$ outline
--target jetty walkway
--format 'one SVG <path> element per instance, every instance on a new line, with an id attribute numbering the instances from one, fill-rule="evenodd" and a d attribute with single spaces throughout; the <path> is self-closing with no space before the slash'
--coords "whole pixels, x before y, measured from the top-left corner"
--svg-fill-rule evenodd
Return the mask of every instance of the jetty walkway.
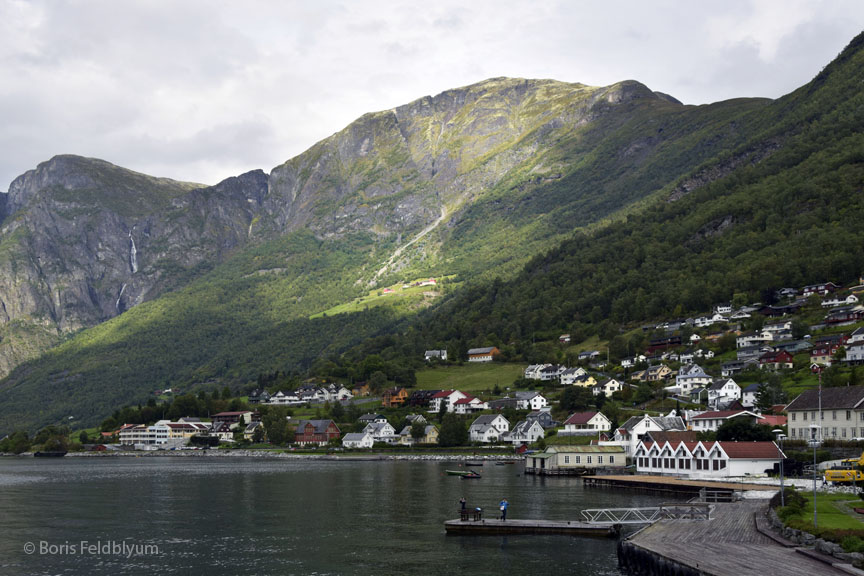
<path id="1" fill-rule="evenodd" d="M 799 553 L 797 548 L 784 546 L 756 529 L 756 514 L 761 514 L 767 505 L 767 500 L 744 500 L 737 502 L 715 504 L 711 520 L 663 519 L 619 542 L 619 562 L 633 574 L 651 575 L 660 574 L 679 574 L 683 576 L 740 576 L 746 574 L 773 574 L 787 576 L 848 576 L 852 574 L 864 574 L 848 565 L 832 565 L 827 558 L 818 559 L 816 554 Z"/>

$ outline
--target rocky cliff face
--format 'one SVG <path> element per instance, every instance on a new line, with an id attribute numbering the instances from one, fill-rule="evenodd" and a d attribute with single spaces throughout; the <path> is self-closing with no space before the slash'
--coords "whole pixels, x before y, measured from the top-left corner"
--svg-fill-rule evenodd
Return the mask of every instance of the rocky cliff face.
<path id="1" fill-rule="evenodd" d="M 0 374 L 34 355 L 66 334 L 104 321 L 172 287 L 198 265 L 216 262 L 227 252 L 246 241 L 255 207 L 267 190 L 267 176 L 258 170 L 209 188 L 141 175 L 101 161 L 71 156 L 58 156 L 16 179 L 9 189 L 0 233 Z"/>
<path id="2" fill-rule="evenodd" d="M 324 236 L 369 229 L 385 236 L 419 230 L 439 217 L 443 209 L 451 213 L 486 191 L 517 167 L 528 164 L 534 176 L 560 173 L 564 166 L 543 163 L 544 152 L 616 106 L 643 98 L 678 107 L 636 82 L 628 81 L 604 89 L 548 80 L 529 80 L 498 78 L 417 100 L 402 107 L 363 116 L 353 124 L 272 171 L 270 191 L 263 208 L 283 227 L 307 226 Z"/>

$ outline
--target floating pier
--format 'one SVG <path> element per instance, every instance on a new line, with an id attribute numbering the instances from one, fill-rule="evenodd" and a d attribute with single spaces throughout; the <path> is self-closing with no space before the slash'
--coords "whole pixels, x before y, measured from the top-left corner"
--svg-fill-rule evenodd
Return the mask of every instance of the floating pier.
<path id="1" fill-rule="evenodd" d="M 578 521 L 524 520 L 516 519 L 509 519 L 505 521 L 496 519 L 476 520 L 478 521 L 457 519 L 445 521 L 445 530 L 449 534 L 494 535 L 523 534 L 551 534 L 614 538 L 619 536 L 621 526 L 617 524 L 597 524 Z"/>

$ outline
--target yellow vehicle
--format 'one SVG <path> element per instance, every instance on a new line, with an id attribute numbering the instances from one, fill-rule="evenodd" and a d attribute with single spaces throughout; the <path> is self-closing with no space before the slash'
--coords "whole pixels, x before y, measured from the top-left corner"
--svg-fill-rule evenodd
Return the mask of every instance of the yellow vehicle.
<path id="1" fill-rule="evenodd" d="M 840 464 L 826 470 L 823 476 L 825 481 L 835 483 L 845 483 L 864 482 L 864 471 L 860 468 L 864 467 L 864 452 L 860 458 L 851 458 L 842 460 Z"/>

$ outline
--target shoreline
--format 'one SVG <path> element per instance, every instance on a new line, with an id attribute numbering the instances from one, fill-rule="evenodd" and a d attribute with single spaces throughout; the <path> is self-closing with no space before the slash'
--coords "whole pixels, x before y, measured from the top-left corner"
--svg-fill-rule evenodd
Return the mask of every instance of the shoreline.
<path id="1" fill-rule="evenodd" d="M 69 452 L 63 458 L 71 458 L 166 457 L 195 458 L 230 458 L 234 457 L 309 460 L 354 461 L 513 461 L 520 464 L 524 459 L 514 455 L 471 455 L 458 453 L 446 454 L 373 453 L 361 454 L 318 454 L 306 452 L 296 453 L 265 450 L 196 450 L 170 451 L 166 450 L 146 451 Z M 33 453 L 12 454 L 2 453 L 0 457 L 21 458 L 34 458 Z"/>

